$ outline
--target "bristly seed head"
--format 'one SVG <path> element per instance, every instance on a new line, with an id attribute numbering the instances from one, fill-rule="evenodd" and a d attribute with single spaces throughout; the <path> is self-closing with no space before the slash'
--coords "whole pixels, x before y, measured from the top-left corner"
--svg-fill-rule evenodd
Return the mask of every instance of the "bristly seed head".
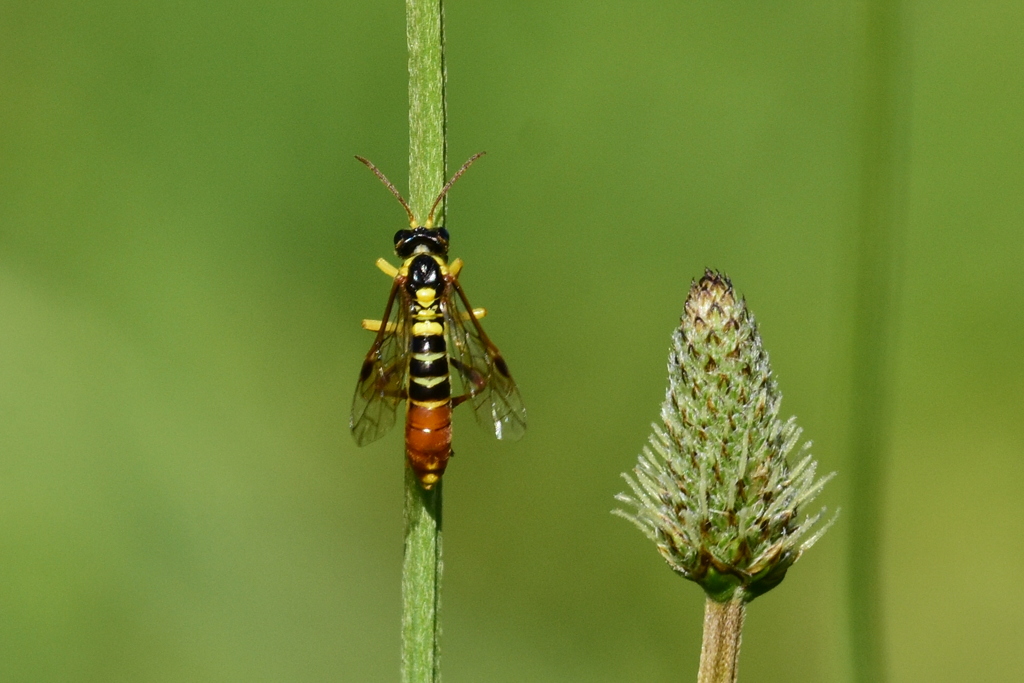
<path id="1" fill-rule="evenodd" d="M 633 493 L 615 496 L 619 501 L 635 508 L 635 512 L 613 511 L 634 523 L 657 547 L 674 572 L 701 585 L 710 597 L 723 603 L 737 596 L 748 602 L 782 582 L 789 567 L 823 535 L 834 519 L 810 533 L 826 510 L 799 519 L 799 508 L 812 500 L 835 473 L 816 479 L 816 464 L 809 452 L 810 442 L 799 448 L 794 466 L 787 461 L 802 434 L 793 417 L 783 421 L 778 418 L 782 396 L 775 381 L 753 317 L 724 274 L 707 270 L 702 278 L 691 286 L 678 329 L 673 334 L 668 363 L 669 385 L 658 422 L 631 475 L 623 475 Z"/>

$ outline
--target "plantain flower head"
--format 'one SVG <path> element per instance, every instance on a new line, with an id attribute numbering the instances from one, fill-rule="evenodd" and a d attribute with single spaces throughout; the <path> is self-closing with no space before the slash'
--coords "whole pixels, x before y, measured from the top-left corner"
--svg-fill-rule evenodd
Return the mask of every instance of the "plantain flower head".
<path id="1" fill-rule="evenodd" d="M 821 537 L 834 520 L 818 525 L 825 510 L 800 518 L 801 509 L 812 501 L 835 473 L 818 478 L 808 442 L 797 448 L 802 433 L 793 416 L 783 422 L 779 415 L 782 396 L 774 378 L 753 317 L 724 274 L 707 270 L 702 278 L 692 284 L 678 328 L 674 331 L 668 362 L 669 384 L 659 417 L 632 473 L 623 475 L 632 493 L 619 493 L 617 500 L 633 509 L 614 512 L 634 523 L 655 545 L 674 572 L 701 585 L 710 597 L 722 603 L 739 597 L 746 603 L 779 584 L 795 561 Z"/>

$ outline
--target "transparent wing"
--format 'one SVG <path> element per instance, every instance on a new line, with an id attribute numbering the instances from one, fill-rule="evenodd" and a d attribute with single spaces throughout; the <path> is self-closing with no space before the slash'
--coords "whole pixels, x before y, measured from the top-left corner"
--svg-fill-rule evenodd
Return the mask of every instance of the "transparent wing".
<path id="1" fill-rule="evenodd" d="M 350 422 L 350 428 L 357 444 L 361 446 L 371 443 L 385 434 L 395 423 L 398 403 L 406 397 L 408 366 L 407 352 L 409 328 L 407 315 L 409 307 L 405 299 L 404 288 L 396 281 L 392 288 L 382 320 L 382 325 L 363 363 L 353 400 Z"/>
<path id="2" fill-rule="evenodd" d="M 456 369 L 453 395 L 457 402 L 462 397 L 471 402 L 478 422 L 498 439 L 516 440 L 522 437 L 526 429 L 526 412 L 518 389 L 497 347 L 490 341 L 476 317 L 458 281 L 452 278 L 445 294 L 444 311 L 449 340 L 448 351 L 452 366 Z"/>

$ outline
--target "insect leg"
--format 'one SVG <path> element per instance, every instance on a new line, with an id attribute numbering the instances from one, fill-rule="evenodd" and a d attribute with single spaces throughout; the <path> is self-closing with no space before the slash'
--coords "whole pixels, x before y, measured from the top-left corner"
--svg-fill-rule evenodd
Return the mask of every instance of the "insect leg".
<path id="1" fill-rule="evenodd" d="M 380 270 L 390 277 L 393 278 L 397 276 L 399 272 L 399 270 L 383 258 L 378 258 L 375 264 Z"/>
<path id="2" fill-rule="evenodd" d="M 452 276 L 457 278 L 464 264 L 463 260 L 460 258 L 456 258 L 448 265 L 448 271 Z"/>
<path id="3" fill-rule="evenodd" d="M 374 332 L 379 332 L 383 324 L 383 322 L 379 320 L 363 319 L 361 323 L 361 328 Z M 395 329 L 395 323 L 389 322 L 386 326 L 386 332 L 393 332 Z"/>

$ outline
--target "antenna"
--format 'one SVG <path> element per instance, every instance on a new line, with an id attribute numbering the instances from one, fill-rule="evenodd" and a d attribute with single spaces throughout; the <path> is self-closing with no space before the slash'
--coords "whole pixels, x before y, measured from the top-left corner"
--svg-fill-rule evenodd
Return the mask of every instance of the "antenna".
<path id="1" fill-rule="evenodd" d="M 407 203 L 396 188 L 376 166 L 366 158 L 356 155 L 355 158 L 369 168 L 391 192 L 398 200 L 407 212 L 411 228 L 417 227 L 417 221 L 412 211 Z M 463 168 L 442 192 L 442 196 L 447 189 L 462 172 L 465 168 L 465 165 Z"/>
<path id="2" fill-rule="evenodd" d="M 463 165 L 453 176 L 443 188 L 432 206 L 426 222 L 424 226 L 429 229 L 433 227 L 433 223 L 434 213 L 439 204 L 448 191 L 463 174 L 475 160 L 484 155 L 487 152 L 480 152 L 469 158 Z"/>

